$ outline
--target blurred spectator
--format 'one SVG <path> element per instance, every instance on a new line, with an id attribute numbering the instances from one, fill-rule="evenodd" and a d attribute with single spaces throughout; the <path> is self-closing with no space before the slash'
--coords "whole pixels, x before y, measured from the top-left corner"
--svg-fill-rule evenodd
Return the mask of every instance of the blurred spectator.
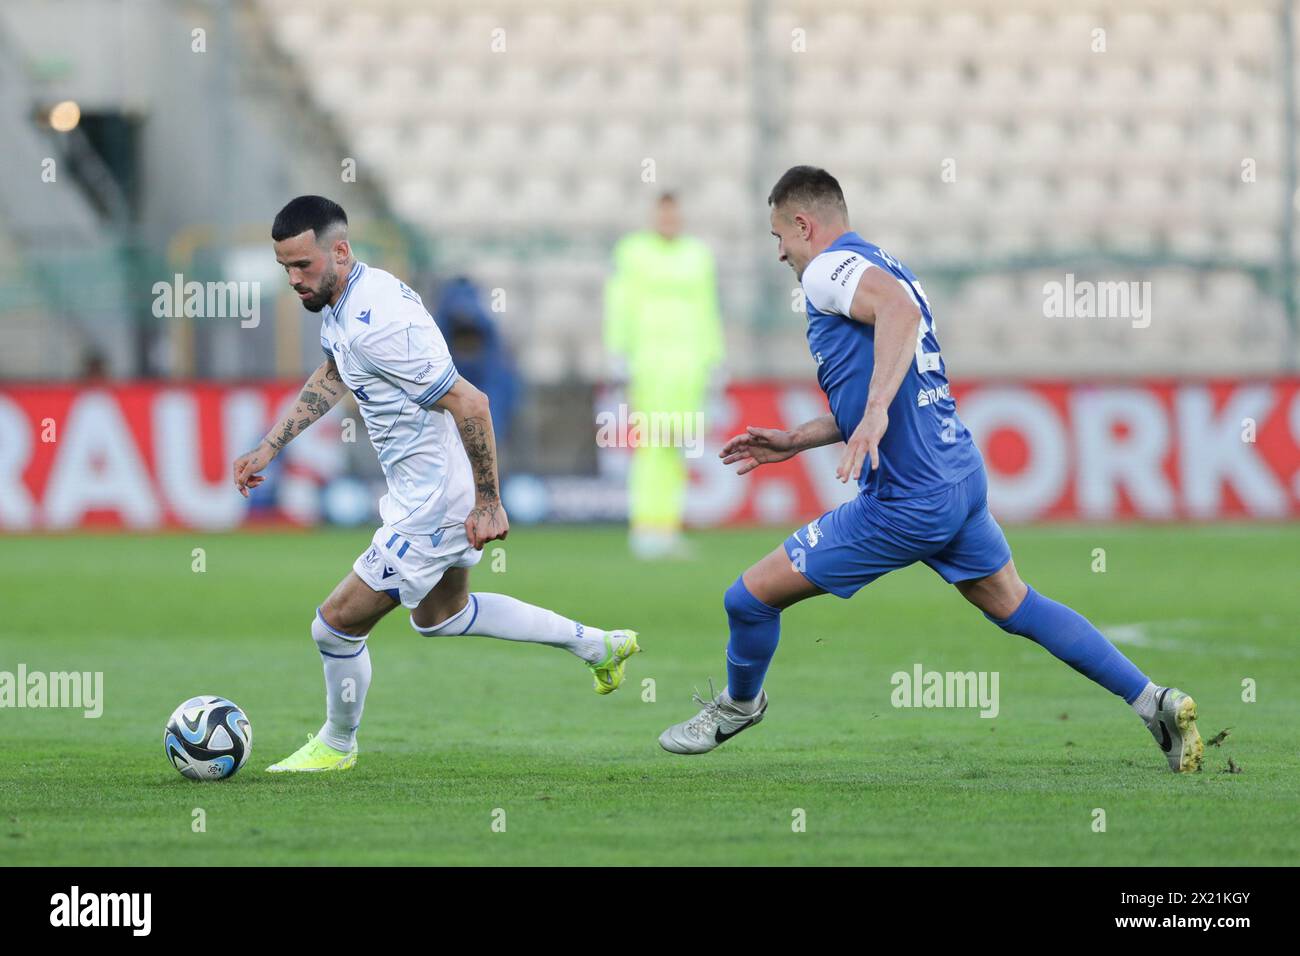
<path id="1" fill-rule="evenodd" d="M 453 361 L 459 373 L 488 396 L 499 452 L 508 442 L 520 392 L 520 382 L 513 358 L 497 327 L 484 307 L 477 287 L 468 277 L 458 276 L 446 283 L 441 290 L 434 313 L 435 320 L 448 344 Z"/>
<path id="2" fill-rule="evenodd" d="M 627 372 L 629 413 L 666 416 L 686 424 L 697 437 L 711 375 L 721 360 L 723 345 L 713 255 L 702 241 L 682 234 L 682 213 L 674 194 L 664 193 L 655 205 L 652 228 L 622 237 L 613 251 L 613 272 L 606 287 L 605 346 Z M 683 556 L 686 551 L 681 532 L 688 476 L 683 449 L 662 441 L 636 446 L 629 473 L 630 544 L 635 557 L 647 558 Z"/>
<path id="3" fill-rule="evenodd" d="M 86 355 L 83 362 L 80 379 L 84 382 L 100 382 L 106 380 L 109 376 L 107 361 L 103 353 L 97 350 L 91 350 Z"/>

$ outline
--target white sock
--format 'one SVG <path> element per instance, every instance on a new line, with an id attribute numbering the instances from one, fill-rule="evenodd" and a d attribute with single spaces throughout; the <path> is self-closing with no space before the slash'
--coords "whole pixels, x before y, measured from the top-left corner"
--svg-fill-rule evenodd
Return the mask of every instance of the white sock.
<path id="1" fill-rule="evenodd" d="M 1144 721 L 1149 722 L 1154 718 L 1156 711 L 1156 695 L 1161 688 L 1149 681 L 1145 687 L 1130 705 Z"/>
<path id="2" fill-rule="evenodd" d="M 600 661 L 605 655 L 603 630 L 588 627 L 549 610 L 528 604 L 503 594 L 475 592 L 471 594 L 469 603 L 458 613 L 435 627 L 422 629 L 412 621 L 413 628 L 426 636 L 473 635 L 561 647 L 590 663 Z"/>
<path id="3" fill-rule="evenodd" d="M 317 736 L 332 748 L 349 753 L 356 745 L 356 732 L 360 724 L 365 698 L 371 679 L 372 669 L 365 636 L 355 637 L 340 634 L 325 623 L 318 610 L 312 625 L 312 635 L 322 655 L 326 688 L 327 717 Z"/>
<path id="4" fill-rule="evenodd" d="M 762 695 L 761 690 L 759 695 L 752 700 L 744 701 L 738 701 L 731 697 L 728 689 L 724 689 L 722 696 L 722 703 L 732 709 L 740 713 L 745 714 L 752 713 L 757 710 L 758 704 Z"/>

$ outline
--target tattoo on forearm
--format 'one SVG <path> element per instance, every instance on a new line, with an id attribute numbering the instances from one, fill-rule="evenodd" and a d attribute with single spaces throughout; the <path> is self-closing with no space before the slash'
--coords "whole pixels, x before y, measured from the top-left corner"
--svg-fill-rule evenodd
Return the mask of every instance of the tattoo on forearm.
<path id="1" fill-rule="evenodd" d="M 498 495 L 496 466 L 493 437 L 490 423 L 481 418 L 465 418 L 460 424 L 461 437 L 473 470 L 476 495 L 481 501 L 496 501 Z"/>
<path id="2" fill-rule="evenodd" d="M 323 375 L 318 372 L 307 383 L 299 395 L 293 413 L 278 426 L 265 440 L 273 449 L 282 449 L 299 433 L 328 412 L 338 397 L 339 391 L 332 383 L 342 383 L 336 366 L 328 365 Z"/>
<path id="3" fill-rule="evenodd" d="M 295 433 L 292 419 L 284 421 L 282 429 L 279 434 L 268 437 L 267 441 L 273 448 L 282 449 L 294 437 Z"/>
<path id="4" fill-rule="evenodd" d="M 298 410 L 304 411 L 311 416 L 309 423 L 327 413 L 333 403 L 329 397 L 310 388 L 306 388 L 300 395 L 298 401 Z"/>
<path id="5" fill-rule="evenodd" d="M 323 373 L 318 372 L 305 386 L 298 399 L 299 407 L 311 415 L 313 420 L 324 416 L 338 399 L 342 390 L 342 381 L 336 366 L 327 363 Z"/>
<path id="6" fill-rule="evenodd" d="M 342 382 L 336 367 L 330 366 L 326 371 L 324 379 L 318 381 L 320 388 L 335 399 L 338 397 Z"/>

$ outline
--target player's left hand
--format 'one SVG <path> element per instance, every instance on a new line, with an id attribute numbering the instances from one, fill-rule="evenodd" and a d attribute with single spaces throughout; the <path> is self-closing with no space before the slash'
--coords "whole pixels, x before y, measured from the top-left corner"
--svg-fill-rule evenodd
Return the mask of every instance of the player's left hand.
<path id="1" fill-rule="evenodd" d="M 846 447 L 836 471 L 836 475 L 842 483 L 851 480 L 855 481 L 859 479 L 864 461 L 869 457 L 872 471 L 879 467 L 879 444 L 884 435 L 888 425 L 888 416 L 885 408 L 868 407 L 863 418 L 848 441 Z"/>
<path id="2" fill-rule="evenodd" d="M 503 505 L 499 501 L 488 504 L 477 504 L 465 521 L 466 534 L 470 544 L 477 550 L 481 550 L 486 543 L 493 540 L 504 540 L 507 536 L 509 528 L 508 519 Z"/>

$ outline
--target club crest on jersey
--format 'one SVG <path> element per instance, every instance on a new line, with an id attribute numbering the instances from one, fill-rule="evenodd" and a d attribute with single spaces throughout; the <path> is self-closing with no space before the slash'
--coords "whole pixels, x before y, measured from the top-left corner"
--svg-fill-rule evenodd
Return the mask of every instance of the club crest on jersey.
<path id="1" fill-rule="evenodd" d="M 806 528 L 809 548 L 815 548 L 820 539 L 821 535 L 819 524 L 819 519 L 809 523 Z"/>

